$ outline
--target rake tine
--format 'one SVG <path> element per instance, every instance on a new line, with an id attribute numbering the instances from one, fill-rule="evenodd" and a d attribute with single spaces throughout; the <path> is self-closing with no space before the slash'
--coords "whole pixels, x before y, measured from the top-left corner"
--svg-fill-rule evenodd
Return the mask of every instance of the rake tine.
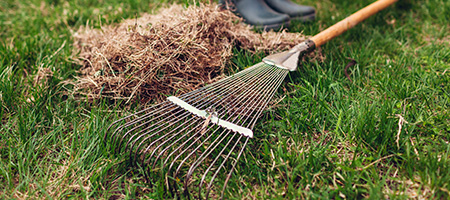
<path id="1" fill-rule="evenodd" d="M 144 161 L 148 151 L 150 148 L 152 146 L 157 142 L 172 134 L 172 135 L 171 137 L 165 140 L 155 148 L 150 156 L 147 160 L 149 162 L 144 162 L 146 163 L 150 163 L 150 161 L 157 149 L 158 149 L 166 143 L 168 142 L 175 137 L 181 132 L 185 130 L 191 126 L 186 126 L 178 132 L 177 133 L 173 133 L 177 130 L 182 127 L 183 127 L 183 125 L 191 121 L 185 121 L 185 122 L 181 124 L 169 132 L 163 135 L 159 138 L 155 140 L 151 143 L 148 146 L 145 150 L 143 156 L 143 158 L 141 162 Z M 199 119 L 195 119 L 199 122 L 201 120 Z M 202 124 L 199 124 L 195 127 L 197 127 Z M 153 162 L 156 163 L 156 160 Z M 140 142 L 143 143 L 144 141 Z M 155 166 L 155 165 L 156 164 L 152 165 Z M 194 124 L 193 122 L 192 124 Z"/>
<path id="2" fill-rule="evenodd" d="M 241 136 L 238 140 L 239 142 L 236 142 L 232 150 L 231 149 L 227 156 L 216 171 L 208 185 L 206 189 L 206 198 L 207 200 L 212 186 L 213 182 L 222 168 L 223 168 L 226 162 L 231 155 L 232 151 L 233 152 L 237 145 L 237 144 L 241 142 L 239 141 L 243 138 L 241 134 Z M 245 149 L 246 143 L 244 143 L 244 145 L 239 152 L 240 152 L 235 160 L 235 163 L 237 163 L 244 149 Z M 231 174 L 233 172 L 233 168 L 231 168 L 229 173 Z M 224 183 L 224 187 L 225 189 L 226 185 L 227 182 Z M 246 141 L 247 142 L 249 138 L 247 136 Z M 199 194 L 201 191 L 201 184 L 200 187 Z M 204 177 L 206 176 L 206 172 L 205 171 Z M 203 182 L 203 178 L 201 183 L 202 184 Z"/>
<path id="3" fill-rule="evenodd" d="M 240 98 L 242 97 L 249 96 L 247 95 L 253 91 L 247 90 L 246 92 L 242 94 L 237 98 L 236 97 L 235 101 L 230 102 L 226 105 L 234 105 L 223 112 L 226 112 L 221 115 L 226 115 L 224 114 L 228 113 L 230 117 L 227 119 L 229 119 L 236 115 L 238 111 L 236 108 L 237 105 L 240 104 L 246 104 L 250 99 Z M 270 76 L 270 73 L 269 75 L 266 76 Z M 232 122 L 236 123 L 235 121 Z M 232 111 L 233 109 L 234 111 L 234 112 Z"/>
<path id="4" fill-rule="evenodd" d="M 193 135 L 181 144 L 175 149 L 170 153 L 169 154 L 166 159 L 165 159 L 163 163 L 163 166 L 164 168 L 167 163 L 167 162 L 174 153 L 178 151 L 194 138 L 197 135 L 195 134 L 191 134 Z M 185 151 L 182 152 L 178 155 L 179 157 L 180 156 L 185 153 L 186 150 L 191 147 L 194 144 L 203 137 L 198 137 L 193 141 L 192 141 L 188 147 L 188 148 L 185 149 Z M 209 136 L 204 139 L 207 140 L 214 134 L 210 134 Z M 191 133 L 191 132 L 195 130 L 190 130 L 187 134 Z M 170 170 L 172 166 L 171 164 L 168 171 L 170 171 Z M 176 157 L 174 160 L 176 161 L 178 157 Z M 158 156 L 158 157 L 161 156 L 161 152 Z M 201 125 L 200 123 L 199 125 Z M 199 127 L 198 125 L 197 127 Z"/>
<path id="5" fill-rule="evenodd" d="M 227 89 L 226 85 L 234 84 L 233 83 L 233 81 L 236 81 L 240 79 L 238 78 L 251 78 L 262 70 L 264 70 L 264 68 L 257 68 L 264 64 L 261 63 L 257 65 L 255 65 L 253 66 L 244 70 L 237 74 L 235 74 L 219 81 L 212 84 L 206 86 L 195 91 L 203 92 L 206 90 L 211 90 L 211 88 L 223 90 L 225 90 Z"/>
<path id="6" fill-rule="evenodd" d="M 184 110 L 180 108 L 176 108 L 178 111 L 167 116 L 161 120 L 160 120 L 154 124 L 145 128 L 134 134 L 133 134 L 126 144 L 125 150 L 127 150 L 127 146 L 128 147 L 130 142 L 132 141 L 135 136 L 139 135 L 137 139 L 141 138 L 144 135 L 148 134 L 148 133 L 158 129 L 159 128 L 165 125 L 165 123 L 167 119 L 173 120 L 177 119 L 174 117 L 179 113 L 185 112 Z M 151 122 L 148 122 L 144 124 L 137 127 L 135 127 L 127 132 L 125 134 L 122 138 L 121 143 L 126 136 L 134 130 Z M 169 113 L 167 110 L 166 112 L 161 115 L 161 117 L 162 117 Z M 143 134 L 139 134 L 145 131 L 148 131 Z M 150 128 L 155 127 L 152 129 Z M 170 122 L 172 121 L 167 121 Z"/>
<path id="7" fill-rule="evenodd" d="M 136 113 L 123 118 L 115 121 L 115 122 L 108 127 L 108 130 L 118 123 L 122 121 L 124 121 L 132 117 L 149 110 L 167 103 L 168 102 L 164 102 L 157 105 L 153 106 L 148 109 L 146 109 L 142 111 Z M 113 139 L 114 144 L 116 142 L 115 139 L 116 138 L 115 135 L 117 134 L 125 127 L 132 125 L 132 122 L 138 120 L 142 118 L 138 118 L 136 119 L 135 119 L 119 126 L 117 127 L 111 136 Z M 155 111 L 161 110 L 163 108 L 160 108 Z M 145 114 L 142 119 L 142 121 L 145 117 Z M 106 138 L 106 134 L 105 132 L 105 136 Z"/>
<path id="8" fill-rule="evenodd" d="M 166 102 L 165 101 L 165 105 L 161 108 L 157 109 L 156 111 L 152 113 L 148 113 L 143 116 L 132 120 L 120 126 L 115 130 L 115 134 L 112 135 L 118 134 L 125 128 L 131 127 L 132 126 L 137 123 L 149 118 L 154 117 L 152 116 L 157 115 L 166 110 L 168 108 L 165 107 L 171 108 L 177 108 L 173 105 L 171 105 Z M 123 141 L 124 138 L 132 131 L 144 125 L 149 122 L 147 122 L 139 124 L 136 128 L 130 130 L 123 135 L 120 141 L 119 148 L 117 149 L 120 149 L 120 145 Z M 115 142 L 115 141 L 116 140 L 112 141 Z M 114 138 L 116 138 L 115 136 Z"/>
<path id="9" fill-rule="evenodd" d="M 115 121 L 107 128 L 107 133 L 110 129 L 110 128 L 117 124 L 119 122 L 130 118 L 137 115 L 145 112 L 152 109 L 165 103 L 166 102 L 162 102 L 162 103 L 157 104 L 145 109 L 141 110 L 137 112 L 122 118 Z M 104 139 L 106 139 L 105 137 Z"/>
<path id="10" fill-rule="evenodd" d="M 209 86 L 208 90 L 204 91 L 204 96 L 210 95 L 214 95 L 215 99 L 224 98 L 222 97 L 224 94 L 228 94 L 232 93 L 230 91 L 236 90 L 236 88 L 241 88 L 243 82 L 246 81 L 253 80 L 253 81 L 258 79 L 257 75 L 264 72 L 260 72 L 266 69 L 262 67 L 252 71 L 251 71 L 247 74 L 242 75 L 242 81 L 240 78 L 241 76 L 237 76 L 224 85 L 220 87 L 216 87 L 215 83 Z M 185 101 L 192 105 L 194 103 L 190 101 L 189 101 Z M 215 90 L 219 90 L 215 92 L 214 93 Z M 206 101 L 208 102 L 212 101 L 210 100 L 211 101 Z"/>
<path id="11" fill-rule="evenodd" d="M 214 147 L 211 146 L 215 143 L 211 143 L 207 148 L 200 156 L 191 166 L 189 169 L 185 178 L 185 181 L 184 190 L 187 191 L 188 183 L 189 180 L 194 171 L 198 166 L 198 165 L 206 159 L 208 155 L 209 155 L 215 150 L 218 145 L 220 145 L 223 140 L 228 136 L 231 131 L 229 130 L 225 130 L 222 132 L 227 132 L 225 137 L 224 137 L 214 145 Z M 236 134 L 232 134 L 231 140 L 230 138 L 226 146 L 230 143 Z"/>
<path id="12" fill-rule="evenodd" d="M 138 133 L 134 134 L 132 138 L 130 138 L 126 146 L 128 147 L 129 143 L 133 140 L 134 136 L 138 135 L 138 137 L 133 141 L 131 149 L 132 150 L 136 142 L 143 137 L 150 134 L 150 133 L 154 132 L 154 133 L 149 136 L 146 137 L 141 143 L 145 141 L 145 140 L 161 133 L 165 130 L 169 128 L 173 125 L 190 116 L 190 113 L 184 110 L 185 109 L 181 109 L 175 113 L 173 113 L 161 120 L 157 123 L 142 130 Z M 148 130 L 144 133 L 140 134 L 143 130 Z M 181 117 L 176 117 L 180 112 Z M 148 129 L 154 127 L 153 129 L 149 130 Z M 159 130 L 156 132 L 153 131 Z"/>
<path id="13" fill-rule="evenodd" d="M 226 79 L 228 81 L 220 81 L 207 86 L 206 86 L 204 90 L 209 90 L 212 88 L 213 88 L 221 90 L 225 90 L 230 89 L 226 86 L 229 85 L 235 84 L 234 82 L 242 79 L 244 80 L 250 78 L 254 78 L 253 76 L 256 74 L 260 73 L 263 70 L 267 70 L 263 67 L 259 67 L 264 64 L 261 63 L 252 67 L 251 68 L 255 70 L 248 70 L 249 68 L 237 74 L 231 76 Z"/>
<path id="14" fill-rule="evenodd" d="M 201 137 L 199 137 L 196 139 L 186 148 L 179 154 L 175 157 L 173 163 L 172 161 L 169 167 L 168 172 L 170 171 L 175 161 L 188 150 L 190 149 L 190 147 L 194 145 L 197 141 L 201 139 Z M 195 137 L 195 134 L 190 137 L 192 138 L 190 138 L 182 144 L 176 149 L 169 154 L 164 162 L 164 166 L 165 165 L 171 156 L 177 151 L 181 148 L 189 141 L 194 137 Z M 219 127 L 217 127 L 208 137 L 204 139 L 204 142 L 209 140 L 214 134 L 218 129 L 219 131 Z M 176 177 L 176 174 L 178 173 L 175 173 L 174 177 Z M 193 131 L 192 129 L 191 131 Z"/>
<path id="15" fill-rule="evenodd" d="M 229 92 L 232 93 L 238 93 L 239 95 L 231 101 L 226 103 L 223 107 L 222 109 L 224 109 L 229 106 L 229 105 L 235 103 L 233 102 L 239 99 L 244 96 L 250 92 L 252 91 L 248 90 L 245 90 L 248 88 L 244 87 L 247 85 L 237 85 L 234 89 L 234 91 Z M 259 76 L 253 76 L 253 79 L 248 80 L 247 82 L 252 82 L 259 79 L 262 79 L 267 76 L 267 73 L 271 73 L 268 71 L 267 72 L 263 72 L 260 74 L 258 74 Z M 213 106 L 215 107 L 219 106 L 217 104 Z M 238 92 L 240 91 L 244 91 L 244 93 Z M 260 75 L 262 77 L 259 77 Z"/>
<path id="16" fill-rule="evenodd" d="M 199 128 L 203 124 L 199 123 L 197 126 L 187 132 L 181 137 L 174 141 L 159 153 L 155 159 L 155 162 L 154 160 L 152 168 L 154 168 L 157 162 L 164 152 L 171 148 L 174 145 L 178 143 L 181 139 L 185 137 L 193 131 Z M 176 149 L 172 152 L 175 152 L 180 148 L 186 143 L 190 141 L 190 140 L 197 135 L 194 134 L 181 145 Z M 166 162 L 164 162 L 163 165 L 164 168 Z M 151 159 L 148 159 L 148 163 L 150 160 Z M 199 119 L 198 122 L 200 122 L 201 121 Z"/>
<path id="17" fill-rule="evenodd" d="M 135 153 L 135 158 L 136 158 L 140 148 L 144 143 L 145 142 L 150 138 L 164 132 L 164 130 L 168 129 L 169 128 L 173 125 L 190 116 L 190 113 L 185 111 L 183 115 L 177 120 L 173 122 L 169 121 L 168 124 L 169 122 L 171 123 L 158 131 L 148 136 L 141 141 L 138 146 Z M 146 149 L 143 152 L 144 159 L 145 157 L 145 156 L 150 148 L 152 146 L 160 140 L 164 138 L 163 137 L 170 134 L 176 130 L 183 125 L 189 122 L 190 121 L 185 121 L 185 122 L 168 132 L 169 133 L 164 133 L 159 139 L 155 140 L 154 140 L 149 144 L 148 144 Z M 147 135 L 153 131 L 149 131 L 145 133 L 140 135 L 139 138 L 136 138 L 131 148 L 131 150 L 134 149 L 134 146 L 136 142 L 140 139 L 140 137 L 143 137 Z M 166 124 L 163 124 L 156 128 L 158 128 L 165 125 Z M 177 119 L 175 118 L 171 119 L 173 120 Z"/>
<path id="18" fill-rule="evenodd" d="M 252 115 L 255 111 L 255 110 L 259 108 L 259 112 L 256 116 L 258 117 L 270 101 L 267 99 L 271 99 L 275 93 L 279 86 L 283 81 L 288 72 L 285 70 L 281 70 L 283 71 L 276 71 L 275 74 L 276 76 L 267 84 L 275 87 L 268 87 L 271 89 L 267 90 L 262 90 L 262 94 L 263 98 L 259 98 L 256 102 L 253 98 L 250 102 L 254 102 L 253 104 L 255 109 L 249 109 L 245 112 L 244 116 L 247 116 L 247 117 L 246 121 L 249 117 L 248 116 L 254 116 Z M 256 122 L 256 117 L 252 117 L 251 121 L 250 119 L 249 126 L 252 121 Z M 254 124 L 248 127 L 253 128 Z M 267 86 L 263 86 L 264 89 Z M 263 104 L 259 106 L 258 106 L 259 104 Z M 284 72 L 285 73 L 281 73 L 279 72 Z"/>
<path id="19" fill-rule="evenodd" d="M 264 109 L 265 109 L 267 105 L 270 101 L 268 100 L 264 103 L 264 105 L 259 107 L 259 109 L 256 114 L 256 118 L 255 116 L 249 123 L 251 124 L 250 128 L 252 129 L 256 123 L 257 120 L 262 113 Z M 273 99 L 271 98 L 274 96 L 277 89 L 281 85 L 287 74 L 286 70 L 285 73 L 280 75 L 279 81 L 276 84 L 275 82 L 276 86 L 277 87 L 273 87 L 273 90 L 269 93 L 267 93 L 271 95 L 266 99 Z M 252 112 L 253 114 L 253 111 Z"/>
<path id="20" fill-rule="evenodd" d="M 251 99 L 251 101 L 246 105 L 250 105 L 244 115 L 247 116 L 252 116 L 253 112 L 257 109 L 264 109 L 267 104 L 270 101 L 266 100 L 265 100 L 267 96 L 272 96 L 276 91 L 279 86 L 283 81 L 287 72 L 284 74 L 280 73 L 279 71 L 275 71 L 275 75 L 270 82 L 268 82 L 267 81 L 267 85 L 262 85 L 260 90 L 258 94 L 263 97 L 256 100 L 255 99 Z M 256 117 L 252 117 L 253 120 Z M 269 88 L 270 89 L 263 89 L 265 88 Z"/>
<path id="21" fill-rule="evenodd" d="M 212 179 L 211 180 L 209 185 L 212 184 L 213 181 L 215 177 L 224 165 L 232 153 L 243 136 L 244 135 L 240 135 L 240 136 L 234 144 L 227 155 L 224 159 L 219 167 L 220 168 L 217 168 L 215 173 Z M 207 169 L 205 171 L 200 181 L 199 186 L 199 196 L 201 193 L 201 191 L 203 183 L 206 177 L 206 176 L 214 165 L 218 160 L 220 157 L 221 156 L 217 156 Z M 231 142 L 232 140 L 230 139 L 226 145 L 224 147 L 220 153 L 218 153 L 218 155 L 222 155 L 226 148 Z"/>
<path id="22" fill-rule="evenodd" d="M 177 168 L 176 172 L 175 172 L 173 177 L 177 177 L 177 175 L 182 166 L 186 161 L 188 159 L 208 140 L 203 140 L 196 148 L 192 150 L 192 152 L 187 155 L 181 162 Z M 224 133 L 223 131 L 212 143 L 215 143 Z M 176 160 L 176 158 L 171 164 L 169 169 L 170 169 Z M 219 131 L 219 127 L 217 127 L 217 129 L 213 132 L 215 133 L 218 129 Z M 181 156 L 181 154 L 177 156 L 177 159 L 180 155 Z M 211 136 L 214 134 L 209 135 Z M 187 149 L 184 151 L 185 152 Z"/>
<path id="23" fill-rule="evenodd" d="M 171 170 L 175 163 L 178 159 L 180 157 L 184 154 L 195 144 L 203 137 L 198 137 L 192 142 L 177 155 L 176 156 L 170 164 L 168 169 L 166 173 L 166 183 L 168 188 L 172 191 L 168 181 L 167 178 Z M 184 142 L 167 156 L 163 163 L 163 169 L 167 163 L 174 153 L 178 151 L 188 143 L 191 139 L 195 137 L 195 134 L 193 134 L 189 139 Z M 207 137 L 203 142 L 209 140 L 218 129 L 218 127 L 214 132 Z M 178 173 L 178 171 L 176 171 L 173 175 L 174 178 L 176 178 Z M 183 165 L 184 161 L 182 161 L 181 164 L 177 165 L 180 167 Z M 191 129 L 190 133 L 192 131 Z"/>
<path id="24" fill-rule="evenodd" d="M 231 177 L 232 173 L 234 170 L 237 163 L 243 152 L 243 151 L 248 143 L 249 138 L 247 137 L 243 147 L 239 153 L 236 160 L 233 165 L 228 174 L 223 186 L 220 199 L 223 199 L 224 192 L 228 182 Z M 207 192 L 207 196 L 209 193 L 210 192 Z"/>

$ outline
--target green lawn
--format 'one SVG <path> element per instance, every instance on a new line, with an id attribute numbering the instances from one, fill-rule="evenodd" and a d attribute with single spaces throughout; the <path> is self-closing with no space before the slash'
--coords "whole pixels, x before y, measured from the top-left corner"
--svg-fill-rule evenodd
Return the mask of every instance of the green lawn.
<path id="1" fill-rule="evenodd" d="M 400 199 L 418 198 L 446 199 L 450 197 L 450 0 L 406 0 L 388 8 L 322 47 L 323 61 L 304 61 L 298 71 L 290 73 L 277 94 L 275 103 L 264 113 L 255 130 L 255 138 L 251 139 L 238 164 L 225 192 L 227 199 L 243 199 L 343 198 Z M 160 7 L 171 3 L 166 1 L 99 1 L 77 0 L 68 2 L 56 0 L 2 0 L 0 7 L 0 199 L 54 199 L 167 198 L 160 180 L 151 185 L 143 177 L 139 169 L 127 167 L 124 156 L 116 155 L 103 146 L 103 132 L 113 121 L 132 112 L 106 100 L 90 102 L 74 97 L 63 82 L 77 75 L 72 35 L 79 27 L 88 23 L 97 27 L 137 16 L 145 12 L 154 12 Z M 318 14 L 316 23 L 294 23 L 290 31 L 313 35 L 373 1 L 305 0 L 300 2 L 316 6 Z M 254 55 L 236 50 L 233 61 L 239 68 L 256 64 L 264 55 Z M 357 64 L 346 68 L 350 58 L 356 60 Z M 132 104 L 131 108 L 138 110 L 145 106 Z M 194 1 L 178 2 L 192 6 Z"/>

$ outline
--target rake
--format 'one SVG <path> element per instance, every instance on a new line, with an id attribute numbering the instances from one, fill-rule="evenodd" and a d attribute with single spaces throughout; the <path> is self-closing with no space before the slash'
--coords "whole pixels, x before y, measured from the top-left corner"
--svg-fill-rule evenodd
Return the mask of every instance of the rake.
<path id="1" fill-rule="evenodd" d="M 130 154 L 128 158 L 141 167 L 145 169 L 146 177 L 164 177 L 165 186 L 172 192 L 182 191 L 187 195 L 193 190 L 199 189 L 195 198 L 219 197 L 218 191 L 221 190 L 220 195 L 222 199 L 225 189 L 236 166 L 248 143 L 249 139 L 253 137 L 253 129 L 257 121 L 283 81 L 288 73 L 297 69 L 299 58 L 356 25 L 367 18 L 397 1 L 398 0 L 378 0 L 311 38 L 295 46 L 291 50 L 268 56 L 261 62 L 238 73 L 217 82 L 178 97 L 172 96 L 168 97 L 166 101 L 113 122 L 104 135 L 105 141 L 109 137 L 113 148 L 118 152 Z M 221 189 L 213 181 L 222 180 Z"/>

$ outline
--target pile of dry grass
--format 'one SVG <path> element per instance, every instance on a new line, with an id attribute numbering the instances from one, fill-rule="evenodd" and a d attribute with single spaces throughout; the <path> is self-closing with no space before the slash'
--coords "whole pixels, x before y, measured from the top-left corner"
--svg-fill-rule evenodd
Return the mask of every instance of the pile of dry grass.
<path id="1" fill-rule="evenodd" d="M 272 52 L 287 49 L 304 40 L 304 36 L 298 33 L 276 32 L 255 33 L 230 11 L 221 9 L 216 5 L 204 5 L 185 8 L 179 5 L 173 5 L 154 15 L 145 14 L 141 18 L 126 20 L 120 24 L 105 26 L 101 30 L 88 27 L 83 27 L 74 34 L 75 45 L 79 50 L 80 62 L 82 66 L 79 77 L 74 81 L 75 93 L 85 95 L 89 98 L 109 97 L 115 99 L 126 99 L 130 100 L 138 97 L 145 102 L 152 100 L 160 101 L 165 99 L 166 94 L 182 94 L 194 90 L 223 76 L 224 67 L 232 55 L 233 46 L 252 51 L 261 51 Z"/>

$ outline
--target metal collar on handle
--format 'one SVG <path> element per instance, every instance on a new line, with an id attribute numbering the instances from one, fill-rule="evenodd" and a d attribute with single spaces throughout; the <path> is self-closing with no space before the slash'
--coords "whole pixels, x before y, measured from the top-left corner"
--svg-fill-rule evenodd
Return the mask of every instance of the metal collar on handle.
<path id="1" fill-rule="evenodd" d="M 296 71 L 297 69 L 299 57 L 301 57 L 307 53 L 311 52 L 315 49 L 315 45 L 314 41 L 308 39 L 308 40 L 305 41 L 297 45 L 290 50 L 275 54 L 267 56 L 268 57 L 263 58 L 263 62 L 270 65 L 274 65 L 280 68 L 285 69 L 291 71 Z"/>

